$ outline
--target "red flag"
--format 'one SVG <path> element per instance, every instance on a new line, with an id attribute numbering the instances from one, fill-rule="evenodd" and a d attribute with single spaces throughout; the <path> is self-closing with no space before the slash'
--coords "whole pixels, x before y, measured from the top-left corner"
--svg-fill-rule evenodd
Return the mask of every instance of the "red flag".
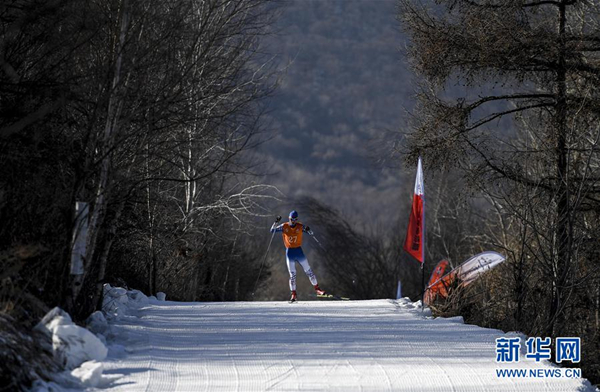
<path id="1" fill-rule="evenodd" d="M 404 245 L 404 249 L 417 260 L 422 263 L 424 262 L 424 185 L 421 158 L 419 157 L 412 207 Z"/>

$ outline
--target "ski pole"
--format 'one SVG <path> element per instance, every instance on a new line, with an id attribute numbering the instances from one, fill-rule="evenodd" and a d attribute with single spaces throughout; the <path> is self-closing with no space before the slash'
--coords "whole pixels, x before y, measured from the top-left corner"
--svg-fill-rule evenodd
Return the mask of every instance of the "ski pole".
<path id="1" fill-rule="evenodd" d="M 311 235 L 311 236 L 317 243 L 322 250 L 325 251 L 324 247 L 321 244 L 318 240 L 314 235 Z"/>
<path id="2" fill-rule="evenodd" d="M 272 235 L 269 242 L 265 255 L 262 260 L 258 275 L 252 293 L 252 297 L 254 297 L 257 286 L 262 272 L 263 267 L 265 262 L 271 245 L 275 234 L 275 231 L 273 231 Z M 275 224 L 279 222 L 281 220 L 281 216 L 277 216 L 276 221 L 275 219 Z"/>

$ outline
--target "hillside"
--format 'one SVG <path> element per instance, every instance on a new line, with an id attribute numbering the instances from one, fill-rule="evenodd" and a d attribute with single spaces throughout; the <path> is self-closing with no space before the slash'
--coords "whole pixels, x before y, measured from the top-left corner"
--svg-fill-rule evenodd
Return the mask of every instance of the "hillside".
<path id="1" fill-rule="evenodd" d="M 405 39 L 395 18 L 395 0 L 366 1 L 348 0 L 314 1 L 286 1 L 274 28 L 277 33 L 266 41 L 266 50 L 277 55 L 281 67 L 285 69 L 281 87 L 268 103 L 271 123 L 276 134 L 275 138 L 262 146 L 265 161 L 270 162 L 269 169 L 275 174 L 267 177 L 267 182 L 277 186 L 289 197 L 309 195 L 337 207 L 349 216 L 365 221 L 390 218 L 389 205 L 400 205 L 400 194 L 404 189 L 401 173 L 397 170 L 382 170 L 372 163 L 383 155 L 374 141 L 383 137 L 385 132 L 399 130 L 402 124 L 405 108 L 411 108 L 413 89 L 411 83 L 412 76 L 408 69 L 401 51 Z"/>

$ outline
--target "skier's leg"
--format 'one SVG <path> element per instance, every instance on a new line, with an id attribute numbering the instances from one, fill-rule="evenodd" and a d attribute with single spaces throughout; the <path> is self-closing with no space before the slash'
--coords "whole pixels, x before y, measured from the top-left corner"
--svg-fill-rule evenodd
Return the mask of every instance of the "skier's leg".
<path id="1" fill-rule="evenodd" d="M 286 258 L 288 271 L 290 276 L 289 283 L 290 291 L 294 292 L 295 290 L 296 292 L 296 271 L 295 260 L 291 259 L 288 255 Z"/>
<path id="2" fill-rule="evenodd" d="M 306 274 L 310 280 L 318 296 L 319 295 L 326 295 L 325 291 L 321 289 L 318 285 L 317 279 L 309 264 L 307 259 L 300 248 L 298 248 L 299 254 L 296 259 L 300 263 Z"/>
<path id="3" fill-rule="evenodd" d="M 318 284 L 316 276 L 312 270 L 307 259 L 303 254 L 298 260 L 304 271 L 310 280 L 313 286 L 317 286 Z"/>

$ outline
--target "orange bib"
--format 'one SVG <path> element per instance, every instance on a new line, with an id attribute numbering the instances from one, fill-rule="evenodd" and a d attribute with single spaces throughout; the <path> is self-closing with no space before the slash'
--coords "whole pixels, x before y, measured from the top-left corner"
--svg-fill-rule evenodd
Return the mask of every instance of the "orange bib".
<path id="1" fill-rule="evenodd" d="M 283 238 L 284 244 L 286 248 L 299 248 L 302 244 L 303 226 L 301 223 L 297 222 L 295 226 L 291 228 L 290 222 L 283 223 Z"/>

